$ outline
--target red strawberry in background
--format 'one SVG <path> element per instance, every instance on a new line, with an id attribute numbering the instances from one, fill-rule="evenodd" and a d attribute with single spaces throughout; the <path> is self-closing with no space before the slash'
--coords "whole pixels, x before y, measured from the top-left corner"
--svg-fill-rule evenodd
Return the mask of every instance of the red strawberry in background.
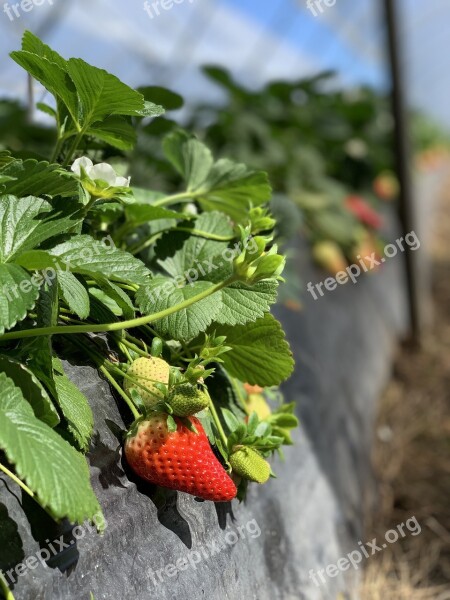
<path id="1" fill-rule="evenodd" d="M 374 229 L 379 229 L 383 223 L 383 219 L 362 197 L 353 195 L 347 197 L 345 201 L 345 205 L 350 212 L 362 223 Z"/>
<path id="2" fill-rule="evenodd" d="M 191 431 L 180 418 L 175 418 L 178 430 L 170 432 L 167 425 L 167 415 L 159 413 L 136 423 L 129 434 L 125 443 L 125 455 L 130 466 L 137 475 L 154 484 L 188 493 L 203 499 L 218 502 L 231 501 L 237 494 L 236 486 L 213 453 L 205 432 L 199 420 L 194 417 L 187 417 L 198 433 Z"/>
<path id="3" fill-rule="evenodd" d="M 243 386 L 247 394 L 251 394 L 262 393 L 264 390 L 264 388 L 258 385 L 251 385 L 247 383 L 244 383 Z"/>

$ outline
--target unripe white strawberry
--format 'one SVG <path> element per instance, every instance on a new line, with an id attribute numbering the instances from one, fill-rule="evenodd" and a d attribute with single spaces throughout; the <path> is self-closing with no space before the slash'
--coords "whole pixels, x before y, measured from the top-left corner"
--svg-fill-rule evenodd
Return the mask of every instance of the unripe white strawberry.
<path id="1" fill-rule="evenodd" d="M 162 392 L 157 388 L 155 384 L 160 383 L 168 385 L 169 381 L 170 366 L 167 362 L 160 358 L 155 357 L 141 357 L 134 361 L 128 370 L 127 375 L 133 378 L 133 381 L 127 377 L 124 380 L 124 389 L 128 394 L 133 388 L 139 393 L 145 405 L 150 408 L 163 398 Z"/>

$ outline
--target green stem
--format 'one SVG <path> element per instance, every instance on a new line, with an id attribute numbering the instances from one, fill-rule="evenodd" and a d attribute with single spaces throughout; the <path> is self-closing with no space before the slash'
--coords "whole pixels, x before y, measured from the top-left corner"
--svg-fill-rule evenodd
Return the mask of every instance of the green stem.
<path id="1" fill-rule="evenodd" d="M 50 159 L 50 162 L 53 163 L 56 161 L 61 151 L 62 146 L 64 142 L 64 139 L 59 137 L 55 146 L 54 150 Z"/>
<path id="2" fill-rule="evenodd" d="M 127 340 L 127 341 L 131 342 L 145 351 L 147 348 L 146 344 L 141 340 L 135 337 L 128 332 L 125 332 L 125 336 Z"/>
<path id="3" fill-rule="evenodd" d="M 83 130 L 76 135 L 72 144 L 69 149 L 68 153 L 62 165 L 63 167 L 67 167 L 81 140 L 84 134 Z"/>
<path id="4" fill-rule="evenodd" d="M 129 352 L 127 345 L 124 340 L 122 340 L 118 342 L 118 345 L 120 349 L 127 358 L 131 364 L 132 361 L 132 358 Z"/>
<path id="5" fill-rule="evenodd" d="M 35 495 L 33 491 L 23 482 L 12 472 L 6 467 L 2 464 L 0 462 L 0 471 L 2 471 L 8 476 L 25 491 L 28 495 L 34 499 Z"/>
<path id="6" fill-rule="evenodd" d="M 148 358 L 148 353 L 141 349 L 139 347 L 125 339 L 122 339 L 120 343 L 133 351 L 143 357 Z"/>
<path id="7" fill-rule="evenodd" d="M 155 401 L 161 400 L 162 396 L 155 394 L 155 391 L 142 383 L 142 380 L 153 384 L 157 383 L 161 383 L 160 381 L 146 377 L 142 376 L 139 377 L 139 380 L 132 376 L 127 373 L 123 372 L 122 370 L 115 366 L 114 371 L 118 373 L 119 370 L 121 376 L 129 381 L 137 388 L 141 389 L 151 396 L 157 400 Z"/>
<path id="8" fill-rule="evenodd" d="M 156 233 L 152 236 L 143 242 L 137 245 L 131 246 L 128 250 L 131 254 L 136 255 L 147 249 L 149 247 L 163 235 L 166 231 L 170 231 L 170 229 L 164 230 Z"/>
<path id="9" fill-rule="evenodd" d="M 169 316 L 192 305 L 197 302 L 208 297 L 235 282 L 236 278 L 233 276 L 227 280 L 219 283 L 190 298 L 187 299 L 180 303 L 153 314 L 121 322 L 116 322 L 104 324 L 93 324 L 66 326 L 57 326 L 38 328 L 26 330 L 10 332 L 0 336 L 0 342 L 4 341 L 51 335 L 86 333 L 94 333 L 118 331 L 140 327 Z"/>
<path id="10" fill-rule="evenodd" d="M 205 385 L 204 390 L 207 395 L 209 399 L 209 406 L 211 413 L 213 419 L 225 448 L 225 450 L 228 446 L 228 439 L 223 428 L 219 417 L 212 399 L 211 398 L 207 389 Z"/>
<path id="11" fill-rule="evenodd" d="M 77 346 L 82 347 L 87 354 L 91 357 L 100 372 L 103 373 L 108 381 L 125 401 L 136 420 L 141 416 L 132 402 L 109 372 L 109 370 L 116 372 L 121 376 L 125 376 L 125 373 L 115 365 L 98 352 L 87 345 L 82 345 L 80 340 L 73 336 L 72 340 Z"/>
<path id="12" fill-rule="evenodd" d="M 187 227 L 176 227 L 171 231 L 179 231 L 191 233 L 193 235 L 207 239 L 217 241 L 222 241 L 226 242 L 234 240 L 236 236 L 223 236 L 195 229 L 191 229 Z"/>
<path id="13" fill-rule="evenodd" d="M 122 289 L 125 290 L 129 291 L 134 292 L 134 293 L 138 291 L 138 286 L 129 284 L 118 283 L 117 285 Z"/>
<path id="14" fill-rule="evenodd" d="M 153 206 L 165 206 L 182 202 L 188 202 L 194 199 L 198 194 L 198 192 L 190 192 L 186 191 L 186 192 L 179 193 L 164 197 L 152 203 Z"/>
<path id="15" fill-rule="evenodd" d="M 0 570 L 0 588 L 3 593 L 5 600 L 15 600 L 13 594 L 10 589 L 2 572 Z"/>
<path id="16" fill-rule="evenodd" d="M 85 217 L 87 216 L 90 210 L 99 198 L 94 195 L 88 194 L 90 193 L 86 192 L 90 197 L 90 198 L 87 204 L 84 206 L 83 213 Z"/>
<path id="17" fill-rule="evenodd" d="M 158 333 L 152 328 L 147 324 L 143 326 L 142 325 L 143 330 L 147 332 L 150 336 L 154 337 L 158 337 Z"/>
<path id="18" fill-rule="evenodd" d="M 99 369 L 109 382 L 119 394 L 123 398 L 127 404 L 135 419 L 141 418 L 141 414 L 139 413 L 129 397 L 122 389 L 116 381 L 109 372 L 107 368 L 103 365 L 99 367 Z"/>
<path id="19" fill-rule="evenodd" d="M 206 232 L 199 230 L 182 227 L 176 227 L 165 230 L 159 232 L 155 234 L 143 242 L 138 245 L 132 246 L 127 250 L 132 254 L 136 255 L 142 252 L 152 245 L 157 239 L 167 232 L 176 231 L 188 232 L 199 237 L 216 241 L 232 241 L 236 236 L 222 236 Z"/>
<path id="20" fill-rule="evenodd" d="M 126 221 L 125 223 L 118 228 L 114 234 L 114 241 L 117 247 L 121 244 L 128 234 L 136 229 L 136 225 L 134 223 Z"/>
<path id="21" fill-rule="evenodd" d="M 77 320 L 67 316 L 63 315 L 59 315 L 59 319 L 69 323 L 74 323 L 72 324 L 79 323 Z"/>

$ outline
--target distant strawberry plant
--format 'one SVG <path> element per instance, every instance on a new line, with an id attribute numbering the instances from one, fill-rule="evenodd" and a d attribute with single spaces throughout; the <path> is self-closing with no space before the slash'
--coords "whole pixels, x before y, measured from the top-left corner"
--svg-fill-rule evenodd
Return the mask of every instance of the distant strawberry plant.
<path id="1" fill-rule="evenodd" d="M 205 75 L 224 90 L 228 97 L 225 105 L 199 105 L 190 124 L 193 129 L 206 122 L 212 123 L 203 134 L 208 144 L 220 152 L 231 153 L 239 159 L 268 173 L 276 191 L 286 198 L 278 196 L 272 210 L 276 213 L 281 208 L 289 213 L 284 218 L 291 224 L 290 233 L 297 233 L 292 212 L 286 205 L 289 201 L 300 209 L 303 230 L 311 244 L 312 256 L 318 265 L 333 274 L 348 267 L 360 253 L 377 254 L 384 245 L 377 232 L 383 223 L 377 211 L 381 197 L 394 199 L 398 193 L 394 174 L 387 175 L 394 164 L 393 124 L 390 112 L 388 96 L 369 88 L 340 90 L 333 71 L 300 80 L 270 82 L 258 90 L 250 89 L 236 81 L 230 73 L 220 67 L 210 66 L 203 69 Z"/>
<path id="2" fill-rule="evenodd" d="M 176 172 L 183 188 L 169 191 L 149 189 L 151 178 L 136 188 L 127 176 L 129 155 L 141 130 L 165 111 L 158 101 L 174 97 L 160 88 L 152 103 L 152 88 L 135 91 L 112 75 L 77 58 L 65 59 L 27 31 L 21 49 L 10 56 L 54 96 L 54 106 L 39 104 L 39 108 L 55 119 L 55 144 L 51 157 L 24 151 L 19 158 L 6 148 L 0 151 L 0 446 L 3 458 L 0 468 L 53 517 L 78 522 L 97 517 L 102 511 L 92 489 L 86 458 L 93 432 L 93 415 L 88 400 L 66 375 L 63 362 L 78 347 L 88 357 L 130 410 L 126 454 L 135 473 L 153 482 L 209 499 L 228 500 L 237 494 L 242 499 L 248 481 L 266 482 L 271 471 L 266 459 L 292 441 L 289 432 L 298 424 L 291 404 L 284 404 L 277 387 L 293 372 L 293 358 L 280 324 L 271 314 L 285 260 L 273 243 L 274 220 L 266 209 L 272 193 L 266 174 L 225 158 L 217 160 L 203 143 L 185 131 L 173 129 L 165 138 L 153 168 Z M 182 459 L 182 445 L 203 460 L 208 453 L 209 468 Z M 108 339 L 108 354 L 97 336 Z M 181 460 L 172 465 L 167 457 Z"/>

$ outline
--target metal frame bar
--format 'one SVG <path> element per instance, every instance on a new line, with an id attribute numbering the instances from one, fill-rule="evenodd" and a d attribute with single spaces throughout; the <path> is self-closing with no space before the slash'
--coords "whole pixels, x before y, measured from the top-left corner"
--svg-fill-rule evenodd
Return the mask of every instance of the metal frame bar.
<path id="1" fill-rule="evenodd" d="M 403 236 L 414 230 L 416 223 L 413 205 L 412 183 L 410 168 L 411 147 L 410 142 L 408 116 L 408 108 L 404 94 L 405 87 L 403 78 L 401 54 L 402 50 L 399 38 L 398 13 L 398 0 L 384 0 L 388 34 L 389 58 L 392 81 L 392 105 L 395 124 L 396 166 L 400 184 L 399 209 L 399 215 Z M 420 345 L 423 324 L 418 273 L 414 252 L 405 252 L 405 260 L 411 327 L 411 341 Z"/>

